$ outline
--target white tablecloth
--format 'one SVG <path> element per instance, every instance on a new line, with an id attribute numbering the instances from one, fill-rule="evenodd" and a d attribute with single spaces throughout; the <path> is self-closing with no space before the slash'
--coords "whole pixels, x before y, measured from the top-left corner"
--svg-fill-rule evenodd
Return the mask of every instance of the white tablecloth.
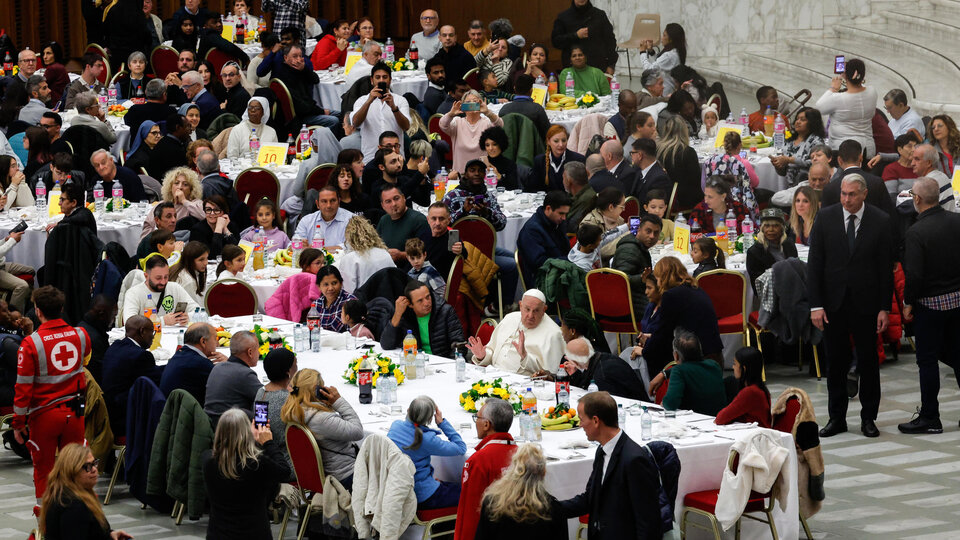
<path id="1" fill-rule="evenodd" d="M 536 194 L 518 194 L 514 192 L 505 192 L 498 195 L 498 202 L 507 218 L 506 224 L 503 230 L 497 232 L 497 247 L 503 248 L 512 252 L 517 249 L 517 239 L 520 231 L 526 222 L 541 204 L 545 193 L 541 192 Z M 447 188 L 448 192 L 458 186 L 459 182 L 455 180 L 448 183 Z M 414 204 L 414 209 L 426 215 L 428 208 Z M 435 198 L 431 194 L 431 202 L 435 202 Z"/>
<path id="2" fill-rule="evenodd" d="M 609 117 L 617 112 L 616 106 L 612 101 L 610 96 L 600 96 L 600 104 L 588 109 L 577 109 L 566 111 L 561 111 L 545 110 L 550 124 L 556 124 L 561 125 L 566 128 L 567 132 L 571 132 L 576 123 L 585 116 L 591 114 L 602 114 Z M 499 115 L 499 112 L 505 104 L 492 104 L 487 107 Z"/>
<path id="3" fill-rule="evenodd" d="M 296 188 L 296 179 L 302 162 L 295 160 L 291 165 L 285 165 L 269 169 L 277 176 L 280 186 L 278 205 L 293 195 Z M 256 166 L 253 161 L 247 158 L 241 158 L 239 159 L 226 159 L 220 160 L 221 171 L 226 174 L 231 178 L 235 180 L 243 170 Z M 257 201 L 252 201 L 249 205 L 255 205 Z"/>
<path id="4" fill-rule="evenodd" d="M 259 43 L 246 43 L 237 46 L 242 50 L 251 58 L 257 55 L 263 50 Z M 316 39 L 308 38 L 305 43 L 306 49 L 305 55 L 309 57 L 316 46 L 317 41 Z M 163 41 L 163 45 L 172 47 L 172 40 Z"/>
<path id="5" fill-rule="evenodd" d="M 718 488 L 730 446 L 734 440 L 751 435 L 756 429 L 740 426 L 714 426 L 709 417 L 688 412 L 671 421 L 654 415 L 654 437 L 660 437 L 669 431 L 683 433 L 679 440 L 662 437 L 675 445 L 682 467 L 679 483 L 676 519 L 681 515 L 683 497 L 690 492 Z M 479 379 L 491 380 L 503 376 L 505 381 L 519 389 L 532 385 L 527 377 L 468 366 L 466 383 L 455 383 L 453 360 L 431 357 L 428 370 L 435 372 L 426 379 L 408 380 L 398 388 L 398 404 L 404 407 L 416 396 L 426 394 L 433 397 L 446 418 L 457 428 L 471 453 L 478 442 L 470 415 L 458 406 L 458 394 Z M 547 468 L 546 487 L 558 500 L 572 497 L 583 491 L 592 470 L 595 446 L 571 451 L 560 447 L 564 442 L 585 441 L 582 429 L 566 432 L 543 432 L 542 449 L 551 458 Z M 355 350 L 332 350 L 328 348 L 319 353 L 298 353 L 298 367 L 318 369 L 329 385 L 334 385 L 358 413 L 367 432 L 386 434 L 392 422 L 404 417 L 383 415 L 379 404 L 360 405 L 357 387 L 346 384 L 341 377 L 349 361 L 358 354 Z M 797 465 L 794 443 L 790 434 L 782 434 L 782 443 L 790 452 L 785 471 L 793 481 L 786 511 L 774 510 L 779 536 L 787 540 L 797 539 L 799 529 L 796 481 Z M 459 479 L 465 457 L 433 459 L 437 479 L 453 481 Z M 743 538 L 768 538 L 768 526 L 743 519 Z M 167 355 L 175 349 L 178 327 L 164 328 L 162 343 Z M 639 417 L 629 416 L 623 430 L 636 441 L 641 442 Z M 250 316 L 224 321 L 224 327 L 232 331 L 253 328 Z M 279 327 L 283 333 L 290 333 L 292 324 L 265 316 L 263 324 Z M 338 334 L 326 334 L 325 343 L 342 349 L 348 340 Z M 546 388 L 539 404 L 542 409 L 550 405 L 546 397 L 553 394 Z M 691 527 L 689 538 L 710 537 Z M 617 398 L 618 402 L 629 408 L 635 401 Z M 585 392 L 574 388 L 571 398 L 578 399 Z M 262 365 L 255 368 L 262 381 L 266 380 Z M 576 529 L 577 520 L 570 520 L 571 538 Z M 418 533 L 412 526 L 405 534 L 404 539 Z M 520 429 L 515 421 L 510 431 L 516 436 Z"/>
<path id="6" fill-rule="evenodd" d="M 334 110 L 339 110 L 342 95 L 349 89 L 345 82 L 345 78 L 342 67 L 334 73 L 328 70 L 317 71 L 320 80 L 315 89 L 315 97 L 323 107 Z M 393 72 L 391 87 L 392 92 L 401 96 L 406 93 L 411 93 L 419 99 L 422 100 L 427 88 L 427 79 L 422 70 L 402 72 Z"/>
<path id="7" fill-rule="evenodd" d="M 758 149 L 757 153 L 748 152 L 747 158 L 753 167 L 758 177 L 758 187 L 776 192 L 788 188 L 786 177 L 779 175 L 769 158 L 775 154 L 775 149 L 771 147 Z M 712 155 L 723 152 L 723 148 L 713 148 L 713 140 L 709 140 L 699 145 L 694 147 L 698 152 L 698 157 L 702 168 L 705 163 Z"/>

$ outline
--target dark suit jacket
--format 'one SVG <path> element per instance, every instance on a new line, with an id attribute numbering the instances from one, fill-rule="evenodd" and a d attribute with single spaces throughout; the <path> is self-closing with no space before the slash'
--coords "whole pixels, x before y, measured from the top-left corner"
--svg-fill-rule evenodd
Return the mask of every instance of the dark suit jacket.
<path id="1" fill-rule="evenodd" d="M 441 47 L 435 56 L 441 60 L 444 65 L 446 81 L 450 81 L 462 79 L 467 71 L 476 67 L 476 62 L 474 58 L 462 45 L 458 43 L 452 47 L 449 51 Z"/>
<path id="2" fill-rule="evenodd" d="M 704 356 L 722 352 L 723 348 L 715 311 L 712 302 L 706 292 L 701 289 L 688 285 L 679 285 L 663 293 L 658 311 L 659 324 L 648 339 L 644 348 L 644 356 L 650 373 L 657 373 L 672 360 L 672 342 L 675 329 L 681 327 L 697 335 L 701 342 L 701 346 Z"/>
<path id="3" fill-rule="evenodd" d="M 839 172 L 823 189 L 821 200 L 821 206 L 826 207 L 840 202 L 840 195 L 842 179 L 846 176 L 852 174 L 859 174 L 865 178 L 868 189 L 867 202 L 882 210 L 890 217 L 896 217 L 895 209 L 882 179 L 865 171 L 858 167 L 852 167 Z"/>
<path id="4" fill-rule="evenodd" d="M 126 167 L 118 166 L 115 180 L 119 180 L 123 189 L 123 197 L 129 201 L 134 202 L 145 201 L 147 197 L 142 181 L 136 172 Z M 112 192 L 112 188 L 113 182 L 103 181 L 106 196 L 109 197 Z M 92 191 L 87 194 L 88 198 L 88 202 L 92 201 Z M 98 177 L 93 180 L 94 185 L 98 181 L 103 179 Z"/>
<path id="5" fill-rule="evenodd" d="M 628 194 L 635 196 L 642 206 L 646 201 L 648 192 L 652 190 L 661 190 L 667 198 L 668 203 L 673 182 L 659 163 L 655 163 L 644 177 L 642 171 L 638 169 L 634 178 L 633 183 Z"/>
<path id="6" fill-rule="evenodd" d="M 200 110 L 201 118 L 198 128 L 199 127 L 205 130 L 215 118 L 221 114 L 220 104 L 217 98 L 212 92 L 207 91 L 199 95 L 194 97 L 194 101 Z"/>
<path id="7" fill-rule="evenodd" d="M 124 116 L 124 123 L 130 127 L 131 133 L 135 135 L 143 121 L 150 120 L 157 122 L 166 121 L 167 117 L 176 110 L 170 105 L 165 103 L 146 102 L 142 104 L 132 106 Z"/>
<path id="8" fill-rule="evenodd" d="M 823 307 L 828 313 L 851 308 L 855 314 L 874 317 L 880 309 L 890 311 L 893 288 L 892 257 L 889 218 L 883 211 L 871 205 L 866 205 L 853 252 L 849 250 L 842 205 L 837 204 L 822 209 L 818 214 L 810 234 L 807 280 L 807 290 L 811 307 Z"/>
<path id="9" fill-rule="evenodd" d="M 169 396 L 174 389 L 182 389 L 187 391 L 200 403 L 205 403 L 205 396 L 207 380 L 214 364 L 209 360 L 190 348 L 185 346 L 176 352 L 164 368 L 159 387 L 165 396 Z"/>
<path id="10" fill-rule="evenodd" d="M 102 388 L 107 405 L 111 427 L 116 435 L 126 435 L 126 426 L 127 404 L 129 391 L 136 379 L 142 376 L 148 377 L 155 383 L 160 383 L 162 368 L 156 365 L 152 353 L 142 348 L 130 339 L 124 338 L 113 343 L 104 353 L 103 362 Z"/>
<path id="11" fill-rule="evenodd" d="M 600 193 L 604 189 L 608 187 L 614 187 L 622 191 L 624 190 L 624 186 L 613 174 L 606 170 L 602 170 L 597 172 L 589 179 L 589 183 L 596 193 Z"/>
<path id="12" fill-rule="evenodd" d="M 588 537 L 592 540 L 653 540 L 662 538 L 659 496 L 659 470 L 648 452 L 635 443 L 626 433 L 622 433 L 611 455 L 607 458 L 609 462 L 602 483 L 599 479 L 602 473 L 602 459 L 595 460 L 593 470 L 584 492 L 574 498 L 559 502 L 564 518 L 574 518 L 589 513 Z"/>
<path id="13" fill-rule="evenodd" d="M 625 158 L 614 170 L 613 173 L 616 178 L 622 182 L 632 176 L 635 170 L 629 163 Z"/>

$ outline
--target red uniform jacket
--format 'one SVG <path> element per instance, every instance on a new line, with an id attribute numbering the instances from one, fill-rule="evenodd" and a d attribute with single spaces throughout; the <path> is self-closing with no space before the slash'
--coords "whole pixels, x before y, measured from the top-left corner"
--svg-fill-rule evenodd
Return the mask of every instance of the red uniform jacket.
<path id="1" fill-rule="evenodd" d="M 91 352 L 91 340 L 84 329 L 71 327 L 61 319 L 54 319 L 44 323 L 32 334 L 22 341 L 18 354 L 17 380 L 15 388 L 13 428 L 22 429 L 26 423 L 27 416 L 46 407 L 68 400 L 79 392 L 85 392 L 84 360 Z"/>
<path id="2" fill-rule="evenodd" d="M 476 451 L 465 463 L 461 479 L 462 483 L 455 530 L 454 540 L 473 540 L 479 521 L 483 493 L 490 484 L 499 479 L 504 469 L 510 465 L 511 458 L 517 447 L 510 433 L 494 433 L 484 438 L 476 447 Z"/>

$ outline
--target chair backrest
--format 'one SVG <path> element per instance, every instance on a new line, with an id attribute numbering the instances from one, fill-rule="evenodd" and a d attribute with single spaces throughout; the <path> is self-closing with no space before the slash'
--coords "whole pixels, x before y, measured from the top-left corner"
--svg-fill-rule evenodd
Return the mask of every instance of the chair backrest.
<path id="1" fill-rule="evenodd" d="M 678 189 L 679 182 L 674 182 L 671 191 L 665 215 L 669 218 L 673 219 L 675 217 L 674 212 L 674 205 L 676 196 Z"/>
<path id="2" fill-rule="evenodd" d="M 105 85 L 112 77 L 112 72 L 108 56 L 104 48 L 98 44 L 94 43 L 89 43 L 86 47 L 84 53 L 92 53 L 100 57 L 104 63 L 104 67 L 97 79 L 100 83 Z"/>
<path id="3" fill-rule="evenodd" d="M 637 198 L 633 196 L 628 196 L 625 200 L 624 210 L 620 213 L 622 218 L 629 223 L 629 218 L 632 216 L 639 216 L 641 207 L 640 208 L 640 203 Z"/>
<path id="4" fill-rule="evenodd" d="M 291 122 L 296 116 L 292 98 L 290 91 L 282 81 L 278 79 L 271 79 L 270 84 L 270 88 L 275 94 L 277 101 L 277 106 L 283 114 L 283 120 L 284 124 Z"/>
<path id="5" fill-rule="evenodd" d="M 794 396 L 787 399 L 785 407 L 785 412 L 775 417 L 773 421 L 773 429 L 783 432 L 792 433 L 796 420 L 801 408 L 799 398 Z"/>
<path id="6" fill-rule="evenodd" d="M 325 163 L 316 166 L 309 172 L 305 180 L 304 187 L 304 194 L 311 189 L 315 189 L 318 190 L 327 184 L 331 173 L 336 166 L 336 164 L 330 163 Z"/>
<path id="7" fill-rule="evenodd" d="M 529 288 L 524 277 L 524 268 L 522 262 L 522 258 L 519 257 L 519 248 L 515 250 L 514 255 L 515 264 L 517 265 L 517 269 L 519 276 L 522 289 L 525 291 Z M 533 285 L 536 286 L 535 282 Z"/>
<path id="8" fill-rule="evenodd" d="M 257 312 L 258 300 L 255 292 L 249 284 L 236 279 L 226 279 L 214 282 L 205 294 L 204 302 L 206 311 L 211 315 L 219 315 L 223 317 L 230 317 L 252 315 Z"/>
<path id="9" fill-rule="evenodd" d="M 717 317 L 722 318 L 740 314 L 747 317 L 745 306 L 746 298 L 746 279 L 743 273 L 731 270 L 719 269 L 701 273 L 697 279 L 697 285 L 708 294 L 713 304 Z"/>
<path id="10" fill-rule="evenodd" d="M 661 404 L 667 392 L 669 384 L 665 380 L 657 389 L 654 394 L 654 399 L 656 404 Z M 677 363 L 676 361 L 672 361 L 664 367 L 663 372 L 673 368 Z"/>
<path id="11" fill-rule="evenodd" d="M 461 240 L 472 244 L 483 253 L 492 260 L 494 256 L 496 245 L 496 231 L 491 223 L 485 219 L 478 216 L 464 216 L 452 224 L 452 228 L 459 231 Z"/>
<path id="12" fill-rule="evenodd" d="M 441 140 L 446 142 L 449 148 L 449 150 L 443 155 L 439 156 L 441 160 L 445 163 L 452 161 L 452 152 L 453 144 L 451 136 L 440 128 L 440 119 L 444 116 L 438 113 L 431 116 L 428 121 L 428 129 L 430 134 L 438 134 Z"/>
<path id="13" fill-rule="evenodd" d="M 482 89 L 479 78 L 479 68 L 475 67 L 467 71 L 464 76 L 464 81 L 473 89 L 478 91 Z"/>
<path id="14" fill-rule="evenodd" d="M 251 219 L 256 219 L 256 204 L 264 197 L 271 200 L 279 205 L 280 184 L 275 174 L 266 168 L 253 167 L 243 171 L 236 177 L 235 186 L 239 200 L 246 204 L 251 215 Z"/>
<path id="15" fill-rule="evenodd" d="M 463 275 L 463 270 L 464 262 L 462 256 L 457 256 L 451 268 L 447 278 L 444 296 L 444 302 L 454 307 L 461 296 L 459 290 Z"/>
<path id="16" fill-rule="evenodd" d="M 164 45 L 160 45 L 154 48 L 150 55 L 150 64 L 154 74 L 157 78 L 164 79 L 170 73 L 174 73 L 178 71 L 178 65 L 179 51 L 169 46 Z"/>
<path id="17" fill-rule="evenodd" d="M 127 73 L 125 68 L 125 64 L 121 64 L 120 68 L 113 76 L 110 80 L 108 86 L 113 87 L 116 83 L 123 75 Z"/>
<path id="18" fill-rule="evenodd" d="M 481 323 L 476 332 L 476 337 L 485 345 L 488 343 L 497 324 L 496 320 L 489 318 L 485 318 Z"/>
<path id="19" fill-rule="evenodd" d="M 230 61 L 236 62 L 238 65 L 242 64 L 241 60 L 216 48 L 210 48 L 206 55 L 205 59 L 213 65 L 214 69 L 213 73 L 211 75 L 218 79 L 223 66 Z"/>
<path id="20" fill-rule="evenodd" d="M 286 429 L 286 445 L 297 479 L 298 488 L 303 492 L 309 491 L 322 494 L 325 476 L 319 447 L 312 433 L 305 427 L 299 424 L 289 424 Z"/>
<path id="21" fill-rule="evenodd" d="M 639 327 L 637 323 L 633 308 L 631 289 L 628 276 L 623 272 L 607 268 L 601 268 L 589 271 L 586 276 L 586 286 L 592 314 L 597 322 L 604 331 L 617 332 L 639 332 Z"/>
<path id="22" fill-rule="evenodd" d="M 439 125 L 440 120 L 444 115 L 437 113 L 429 117 L 428 122 L 428 130 L 430 134 L 441 134 L 442 132 Z"/>

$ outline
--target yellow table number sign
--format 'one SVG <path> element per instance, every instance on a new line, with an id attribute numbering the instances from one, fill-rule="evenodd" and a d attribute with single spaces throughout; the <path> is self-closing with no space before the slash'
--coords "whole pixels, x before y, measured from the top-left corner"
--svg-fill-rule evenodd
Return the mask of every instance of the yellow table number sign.
<path id="1" fill-rule="evenodd" d="M 285 164 L 288 144 L 284 143 L 265 143 L 261 145 L 257 158 L 258 164 L 262 167 L 266 167 L 270 165 L 279 166 Z"/>
<path id="2" fill-rule="evenodd" d="M 544 107 L 548 98 L 548 86 L 540 84 L 536 84 L 532 86 L 531 99 L 536 103 Z"/>
<path id="3" fill-rule="evenodd" d="M 226 40 L 232 44 L 235 40 L 235 36 L 236 28 L 234 22 L 224 22 L 221 36 Z"/>
<path id="4" fill-rule="evenodd" d="M 345 63 L 345 74 L 349 74 L 353 66 L 360 60 L 361 56 L 361 51 L 349 51 L 346 58 Z"/>
<path id="5" fill-rule="evenodd" d="M 954 193 L 955 200 L 960 204 L 960 165 L 956 165 L 954 169 L 952 180 L 952 189 Z"/>
<path id="6" fill-rule="evenodd" d="M 691 230 L 689 224 L 675 224 L 674 235 L 674 250 L 677 252 L 685 255 L 689 253 L 690 245 L 690 238 Z"/>
<path id="7" fill-rule="evenodd" d="M 732 124 L 725 122 L 719 122 L 717 128 L 717 134 L 714 146 L 716 148 L 722 147 L 725 135 L 729 132 L 733 132 L 743 136 L 743 126 L 739 124 Z"/>

